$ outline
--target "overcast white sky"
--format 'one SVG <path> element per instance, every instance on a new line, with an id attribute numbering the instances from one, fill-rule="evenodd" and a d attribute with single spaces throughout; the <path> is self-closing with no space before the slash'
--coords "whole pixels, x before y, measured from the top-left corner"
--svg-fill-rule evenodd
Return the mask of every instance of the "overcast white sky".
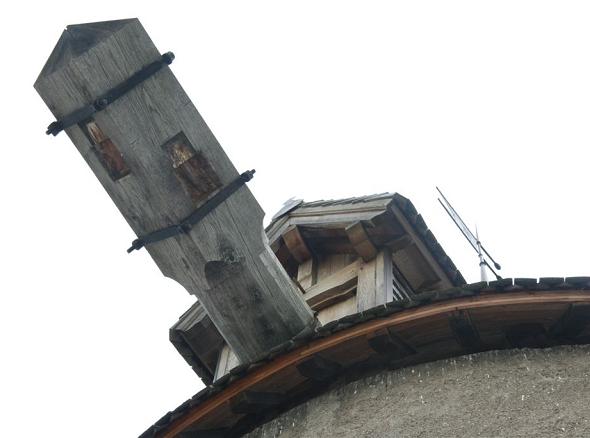
<path id="1" fill-rule="evenodd" d="M 269 217 L 291 196 L 312 200 L 396 191 L 411 199 L 469 282 L 478 281 L 477 257 L 437 203 L 435 185 L 441 187 L 470 226 L 477 223 L 482 241 L 503 266 L 503 275 L 524 277 L 590 275 L 588 219 L 588 145 L 590 141 L 590 5 L 586 2 L 538 1 L 288 2 L 128 2 L 104 0 L 98 3 L 56 0 L 51 2 L 3 2 L 0 44 L 3 52 L 1 89 L 2 155 L 0 171 L 2 252 L 0 284 L 0 407 L 3 436 L 134 437 L 200 389 L 202 384 L 168 341 L 168 329 L 194 301 L 183 288 L 162 276 L 145 251 L 128 255 L 125 251 L 134 235 L 65 134 L 52 139 L 43 134 L 52 117 L 32 86 L 65 25 L 138 16 L 161 52 L 172 50 L 177 56 L 172 69 L 239 170 L 258 169 L 250 186 Z"/>

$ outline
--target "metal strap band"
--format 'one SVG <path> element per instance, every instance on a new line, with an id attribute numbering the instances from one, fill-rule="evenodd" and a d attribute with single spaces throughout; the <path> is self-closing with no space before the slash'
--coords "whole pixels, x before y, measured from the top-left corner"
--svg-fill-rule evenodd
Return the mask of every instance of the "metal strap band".
<path id="1" fill-rule="evenodd" d="M 164 65 L 170 65 L 174 59 L 174 55 L 171 51 L 160 56 L 160 59 L 147 65 L 127 79 L 99 97 L 92 103 L 84 107 L 80 108 L 65 116 L 61 119 L 53 122 L 48 126 L 46 133 L 47 135 L 51 134 L 55 136 L 63 130 L 71 126 L 79 123 L 87 119 L 97 112 L 101 111 L 110 104 L 129 91 L 149 78 L 161 69 Z"/>
<path id="2" fill-rule="evenodd" d="M 223 202 L 243 185 L 254 177 L 255 170 L 250 170 L 243 173 L 230 183 L 223 188 L 185 219 L 178 224 L 174 225 L 155 231 L 137 239 L 132 242 L 132 246 L 126 251 L 130 253 L 134 250 L 139 250 L 147 244 L 154 243 L 168 238 L 187 233 L 209 213 Z"/>

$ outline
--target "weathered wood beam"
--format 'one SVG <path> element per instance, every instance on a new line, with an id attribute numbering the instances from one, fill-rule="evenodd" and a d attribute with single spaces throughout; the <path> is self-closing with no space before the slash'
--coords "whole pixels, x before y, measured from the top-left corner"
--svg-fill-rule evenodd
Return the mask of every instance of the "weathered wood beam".
<path id="1" fill-rule="evenodd" d="M 236 180 L 239 174 L 168 67 L 164 65 L 157 73 L 122 95 L 112 104 L 65 130 L 137 236 L 143 236 L 181 222 L 223 187 Z M 314 324 L 313 313 L 262 237 L 263 211 L 247 187 L 242 186 L 191 229 L 170 238 L 146 246 L 147 250 L 164 275 L 177 281 L 198 298 L 226 341 L 242 362 L 254 361 L 274 347 Z M 78 109 L 87 107 L 144 68 L 162 57 L 137 19 L 68 26 L 35 83 L 35 88 L 58 120 Z"/>
<path id="2" fill-rule="evenodd" d="M 283 233 L 282 236 L 286 246 L 289 250 L 291 254 L 300 264 L 304 262 L 313 257 L 313 255 L 300 231 L 299 226 L 292 226 Z"/>
<path id="3" fill-rule="evenodd" d="M 346 227 L 345 231 L 349 238 L 352 245 L 359 256 L 366 262 L 371 260 L 376 257 L 378 250 L 372 242 L 369 237 L 362 221 L 358 221 Z"/>

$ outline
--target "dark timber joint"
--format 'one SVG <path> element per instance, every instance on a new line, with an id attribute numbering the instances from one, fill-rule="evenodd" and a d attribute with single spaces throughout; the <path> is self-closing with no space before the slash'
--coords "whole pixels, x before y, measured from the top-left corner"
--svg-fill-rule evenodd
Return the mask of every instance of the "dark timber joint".
<path id="1" fill-rule="evenodd" d="M 243 173 L 223 188 L 201 206 L 185 219 L 178 224 L 161 229 L 148 234 L 133 241 L 131 247 L 127 250 L 128 254 L 134 250 L 139 250 L 147 244 L 154 243 L 168 238 L 187 233 L 208 214 L 222 203 L 242 186 L 253 178 L 255 170 L 250 170 Z"/>
<path id="2" fill-rule="evenodd" d="M 55 136 L 63 130 L 86 120 L 98 112 L 104 109 L 110 104 L 158 72 L 163 66 L 172 64 L 175 55 L 170 51 L 160 56 L 160 59 L 149 64 L 101 96 L 96 99 L 90 104 L 76 110 L 67 115 L 61 119 L 53 122 L 48 127 L 46 132 L 47 136 L 51 134 Z"/>

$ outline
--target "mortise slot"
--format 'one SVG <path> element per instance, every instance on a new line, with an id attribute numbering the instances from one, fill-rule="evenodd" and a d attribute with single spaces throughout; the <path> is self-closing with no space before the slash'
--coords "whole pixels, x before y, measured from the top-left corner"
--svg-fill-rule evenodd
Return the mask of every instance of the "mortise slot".
<path id="1" fill-rule="evenodd" d="M 93 145 L 93 150 L 101 163 L 113 181 L 116 181 L 125 176 L 131 173 L 121 153 L 117 147 L 104 133 L 95 121 L 91 119 L 79 125 L 87 137 Z"/>
<path id="2" fill-rule="evenodd" d="M 206 158 L 200 151 L 196 151 L 182 131 L 169 140 L 162 146 L 168 155 L 171 161 L 174 173 L 176 177 L 185 191 L 195 203 L 199 203 L 207 199 L 210 194 L 221 187 L 221 181 Z"/>

